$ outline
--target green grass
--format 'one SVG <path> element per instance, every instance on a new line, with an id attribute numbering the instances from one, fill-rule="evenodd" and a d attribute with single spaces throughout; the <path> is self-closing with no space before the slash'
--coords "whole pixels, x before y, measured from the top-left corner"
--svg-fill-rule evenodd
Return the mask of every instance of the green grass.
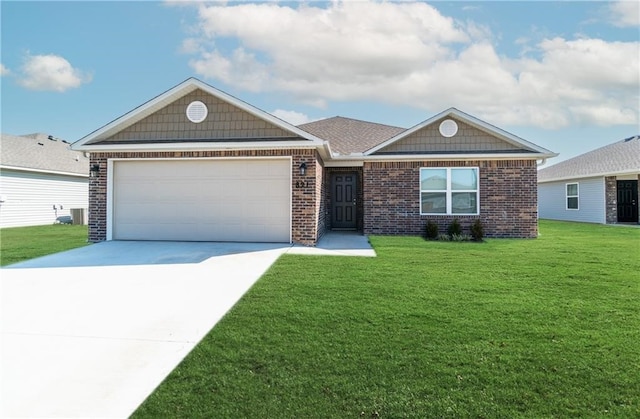
<path id="1" fill-rule="evenodd" d="M 640 229 L 541 221 L 541 237 L 534 240 L 489 240 L 484 243 L 428 242 L 416 237 L 371 237 L 378 258 L 366 258 L 283 255 L 255 285 L 135 412 L 133 418 L 339 418 L 382 417 L 390 418 L 465 417 L 499 418 L 590 417 L 640 417 Z"/>
<path id="2" fill-rule="evenodd" d="M 0 229 L 0 266 L 16 263 L 22 261 L 87 245 L 88 231 L 87 226 L 77 225 L 54 224 L 54 225 L 8 228 Z"/>

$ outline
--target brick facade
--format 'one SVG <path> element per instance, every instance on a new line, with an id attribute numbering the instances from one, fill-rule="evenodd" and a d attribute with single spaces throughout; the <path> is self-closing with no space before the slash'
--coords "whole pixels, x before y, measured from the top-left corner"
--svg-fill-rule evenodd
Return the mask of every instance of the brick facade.
<path id="1" fill-rule="evenodd" d="M 92 153 L 91 164 L 99 164 L 100 170 L 98 176 L 90 179 L 89 192 L 89 241 L 94 242 L 107 240 L 107 163 L 109 159 L 145 159 L 290 156 L 292 160 L 292 239 L 295 244 L 315 245 L 324 232 L 331 229 L 331 177 L 333 173 L 357 172 L 357 228 L 365 234 L 398 235 L 423 235 L 427 220 L 435 221 L 443 233 L 454 218 L 458 219 L 467 233 L 472 222 L 478 218 L 484 223 L 486 237 L 505 237 L 532 238 L 537 236 L 537 174 L 535 160 L 483 161 L 401 162 L 365 162 L 363 167 L 325 168 L 316 150 L 310 149 L 286 150 L 207 151 L 171 152 L 138 152 Z M 480 214 L 471 216 L 435 215 L 420 215 L 419 171 L 421 167 L 479 167 L 480 187 Z M 305 176 L 301 176 L 299 168 L 304 161 L 307 167 Z M 607 194 L 611 193 L 611 181 L 607 177 Z M 612 192 L 615 197 L 615 177 Z M 607 214 L 609 218 L 610 209 L 608 205 Z M 615 216 L 615 204 L 612 210 Z"/>
<path id="2" fill-rule="evenodd" d="M 404 162 L 365 162 L 363 170 L 364 196 L 364 234 L 399 235 L 424 235 L 427 219 L 436 222 L 443 233 L 454 218 L 458 218 L 465 233 L 469 233 L 469 226 L 477 218 L 482 220 L 486 237 L 524 238 L 534 238 L 538 236 L 537 221 L 537 169 L 535 160 L 507 160 L 503 161 L 444 161 Z M 480 186 L 480 214 L 471 216 L 449 215 L 420 215 L 420 187 L 419 180 L 421 167 L 479 167 Z"/>
<path id="3" fill-rule="evenodd" d="M 618 219 L 617 204 L 617 176 L 606 176 L 605 179 L 605 202 L 606 224 L 613 224 L 617 223 Z"/>
<path id="4" fill-rule="evenodd" d="M 91 153 L 90 165 L 97 164 L 101 167 L 98 176 L 90 179 L 89 188 L 89 241 L 94 242 L 104 241 L 107 237 L 107 168 L 109 159 L 169 159 L 173 158 L 190 159 L 224 157 L 259 157 L 290 156 L 292 160 L 292 240 L 296 243 L 307 245 L 315 245 L 319 235 L 319 231 L 325 231 L 319 216 L 322 208 L 321 195 L 318 191 L 323 187 L 317 183 L 322 179 L 322 167 L 318 162 L 317 150 L 313 149 L 288 149 L 286 150 L 184 151 L 170 152 L 135 152 Z M 299 168 L 302 162 L 306 162 L 307 170 L 305 176 L 301 176 Z"/>

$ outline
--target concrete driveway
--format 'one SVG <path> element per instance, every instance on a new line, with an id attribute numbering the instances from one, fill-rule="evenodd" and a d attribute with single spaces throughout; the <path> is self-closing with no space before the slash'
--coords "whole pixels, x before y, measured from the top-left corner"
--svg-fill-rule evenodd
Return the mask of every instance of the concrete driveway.
<path id="1" fill-rule="evenodd" d="M 267 244 L 142 242 L 113 242 L 100 243 L 0 269 L 2 297 L 1 408 L 0 417 L 55 418 L 127 418 L 282 253 L 292 249 L 289 245 Z"/>

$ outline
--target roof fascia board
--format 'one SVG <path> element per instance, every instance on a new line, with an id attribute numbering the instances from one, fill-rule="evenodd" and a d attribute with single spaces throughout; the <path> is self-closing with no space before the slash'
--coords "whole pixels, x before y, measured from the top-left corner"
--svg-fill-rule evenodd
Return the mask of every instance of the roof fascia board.
<path id="1" fill-rule="evenodd" d="M 48 170 L 44 169 L 39 169 L 20 167 L 14 166 L 0 165 L 0 169 L 5 170 L 9 170 L 27 172 L 34 172 L 38 173 L 60 175 L 86 178 L 89 178 L 89 173 L 85 174 L 69 172 Z"/>
<path id="2" fill-rule="evenodd" d="M 145 144 L 123 144 L 111 145 L 107 144 L 89 145 L 84 146 L 83 149 L 89 152 L 106 152 L 129 151 L 174 151 L 187 150 L 192 151 L 197 150 L 201 151 L 208 150 L 228 150 L 232 149 L 236 150 L 273 149 L 317 149 L 321 147 L 312 142 L 306 141 L 272 142 L 254 142 L 239 144 L 237 142 L 205 143 L 200 142 L 194 143 L 187 142 L 179 143 Z"/>
<path id="3" fill-rule="evenodd" d="M 326 168 L 338 167 L 361 167 L 364 165 L 364 161 L 362 159 L 358 160 L 350 159 L 352 160 L 336 160 L 334 159 L 332 160 L 324 163 Z"/>
<path id="4" fill-rule="evenodd" d="M 391 162 L 412 161 L 453 161 L 451 160 L 464 161 L 493 160 L 512 160 L 516 159 L 521 160 L 540 160 L 545 158 L 537 154 L 525 153 L 527 154 L 513 154 L 509 155 L 501 154 L 489 154 L 467 155 L 454 154 L 430 155 L 426 154 L 422 155 L 381 155 L 367 156 L 360 154 L 355 154 L 340 156 L 334 156 L 329 160 L 325 162 L 325 167 L 358 167 L 363 166 L 364 162 L 371 161 L 387 161 Z"/>
<path id="5" fill-rule="evenodd" d="M 104 136 L 110 136 L 135 123 L 166 105 L 196 90 L 200 89 L 257 117 L 273 124 L 304 139 L 320 144 L 325 142 L 321 139 L 239 99 L 215 88 L 195 78 L 190 78 L 109 123 L 72 144 L 71 148 L 75 150 L 86 150 L 86 144 Z"/>
<path id="6" fill-rule="evenodd" d="M 363 156 L 363 160 L 376 161 L 422 161 L 426 160 L 433 161 L 446 161 L 457 160 L 466 161 L 489 160 L 540 160 L 556 155 L 542 155 L 533 153 L 493 154 L 422 154 L 400 155 L 371 155 Z"/>
<path id="7" fill-rule="evenodd" d="M 513 145 L 530 149 L 542 155 L 549 157 L 554 157 L 558 155 L 542 147 L 538 146 L 523 139 L 465 113 L 455 108 L 450 108 L 404 131 L 384 142 L 366 151 L 364 155 L 370 155 L 422 129 L 440 119 L 449 116 L 453 116 L 474 127 L 495 136 L 500 138 Z"/>
<path id="8" fill-rule="evenodd" d="M 614 176 L 629 175 L 640 175 L 640 168 L 636 169 L 632 169 L 613 172 L 608 172 L 585 174 L 581 175 L 565 176 L 542 180 L 538 180 L 538 183 L 546 183 L 579 179 L 594 178 Z M 544 170 L 543 168 L 539 170 Z"/>

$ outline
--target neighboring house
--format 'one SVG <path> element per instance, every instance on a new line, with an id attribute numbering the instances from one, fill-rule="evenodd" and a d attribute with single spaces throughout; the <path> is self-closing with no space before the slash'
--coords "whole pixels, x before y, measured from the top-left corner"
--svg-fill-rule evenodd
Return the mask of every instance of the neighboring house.
<path id="1" fill-rule="evenodd" d="M 296 127 L 192 77 L 74 143 L 73 149 L 90 152 L 92 170 L 97 176 L 91 178 L 89 192 L 89 240 L 177 240 L 293 242 L 312 246 L 329 229 L 361 230 L 364 234 L 423 235 L 427 220 L 437 221 L 443 232 L 455 217 L 467 229 L 474 220 L 481 219 L 488 237 L 537 237 L 537 162 L 555 154 L 453 108 L 447 110 L 409 129 L 337 117 Z"/>
<path id="2" fill-rule="evenodd" d="M 638 223 L 638 205 L 640 170 L 640 137 L 636 135 L 539 170 L 538 174 L 539 218 L 608 224 L 623 223 Z"/>
<path id="3" fill-rule="evenodd" d="M 69 143 L 45 134 L 33 134 L 21 136 L 1 134 L 0 143 L 0 227 L 12 227 L 53 224 L 61 217 L 70 217 L 70 209 L 88 209 L 88 189 L 89 159 L 81 152 L 71 150 Z"/>

